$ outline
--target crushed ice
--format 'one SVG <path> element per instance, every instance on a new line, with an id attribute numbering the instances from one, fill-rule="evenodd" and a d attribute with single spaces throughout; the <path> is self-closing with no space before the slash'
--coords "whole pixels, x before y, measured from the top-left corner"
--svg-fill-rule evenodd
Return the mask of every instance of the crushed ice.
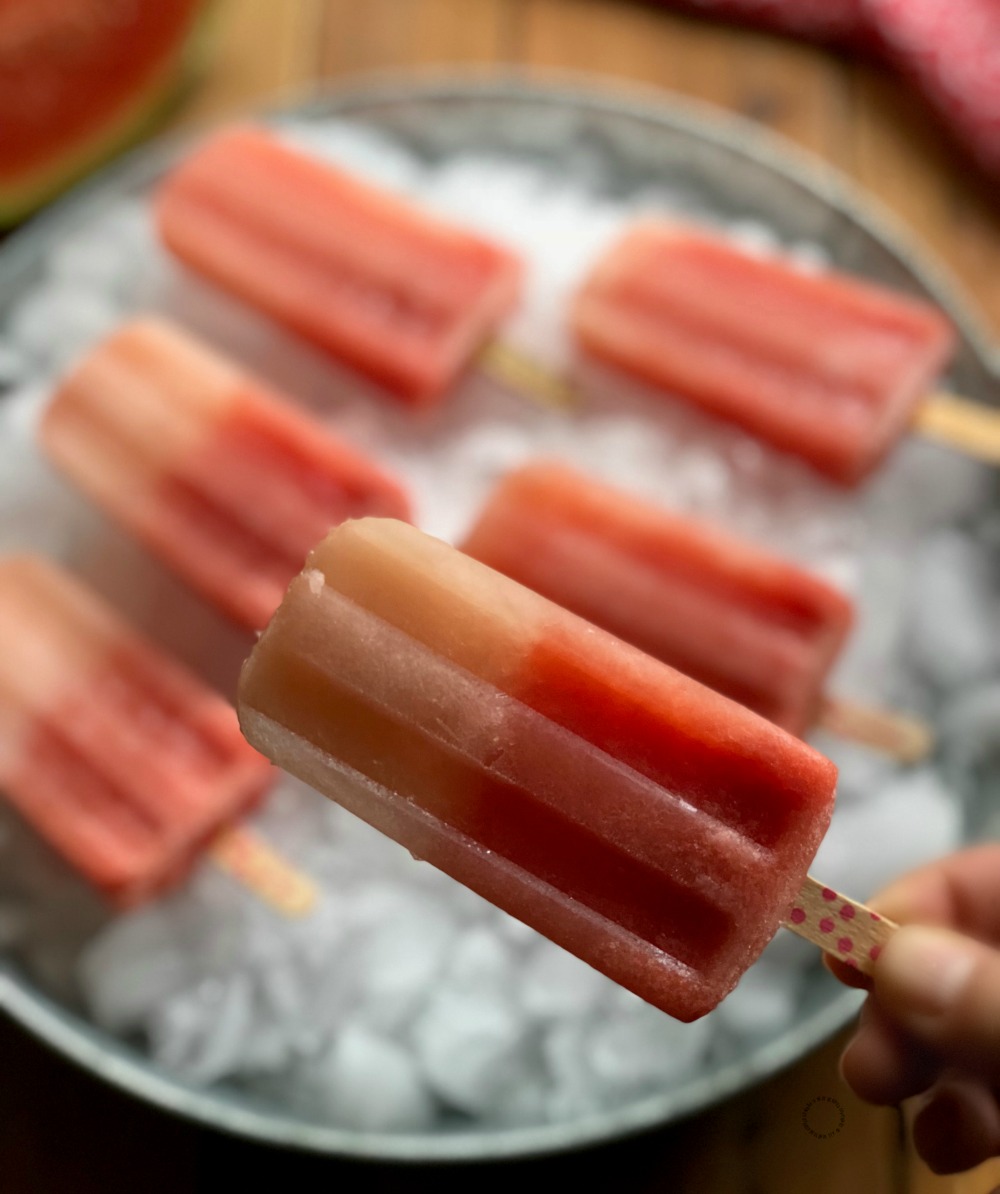
<path id="1" fill-rule="evenodd" d="M 903 869 L 952 848 L 963 836 L 961 797 L 975 785 L 1000 792 L 1000 520 L 987 510 L 996 479 L 967 460 L 917 442 L 906 443 L 860 500 L 845 496 L 736 431 L 586 371 L 583 408 L 569 418 L 514 398 L 484 377 L 471 377 L 444 408 L 420 424 L 361 395 L 357 383 L 167 261 L 154 241 L 144 201 L 128 198 L 80 224 L 54 245 L 42 276 L 0 325 L 0 547 L 45 550 L 68 559 L 194 664 L 210 643 L 226 642 L 210 678 L 226 688 L 245 645 L 50 474 L 31 443 L 35 418 L 54 375 L 121 317 L 145 308 L 168 313 L 247 361 L 401 472 L 413 488 L 421 526 L 448 539 L 461 534 L 497 477 L 534 455 L 555 455 L 674 507 L 710 516 L 813 567 L 857 596 L 861 606 L 857 632 L 836 673 L 835 690 L 870 702 L 888 699 L 938 717 L 941 751 L 931 764 L 907 770 L 860 748 L 816 735 L 842 768 L 839 808 L 816 865 L 823 877 L 862 898 Z M 310 1119 L 368 1132 L 425 1131 L 456 1120 L 498 1126 L 572 1119 L 663 1090 L 778 1035 L 794 1022 L 815 955 L 811 947 L 781 932 L 717 1012 L 690 1026 L 665 1017 L 290 779 L 255 819 L 259 830 L 324 888 L 320 909 L 303 922 L 285 922 L 206 863 L 179 893 L 111 920 L 9 814 L 0 808 L 0 950 L 13 951 L 39 983 L 76 1002 L 106 1030 L 142 1042 L 159 1064 L 193 1083 L 228 1081 Z M 561 309 L 588 263 L 635 211 L 671 210 L 671 193 L 644 192 L 630 205 L 597 197 L 578 181 L 514 159 L 471 154 L 430 167 L 378 132 L 329 121 L 286 129 L 299 143 L 519 247 L 529 260 L 527 302 L 508 327 L 509 339 L 559 367 L 569 360 Z M 743 222 L 730 230 L 748 249 L 765 254 L 780 246 L 771 228 Z M 806 271 L 826 263 L 819 245 L 785 245 Z"/>

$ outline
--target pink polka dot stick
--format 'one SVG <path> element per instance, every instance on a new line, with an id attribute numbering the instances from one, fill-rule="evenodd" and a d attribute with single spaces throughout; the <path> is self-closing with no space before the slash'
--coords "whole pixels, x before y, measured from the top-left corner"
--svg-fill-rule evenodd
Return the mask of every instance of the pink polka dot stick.
<path id="1" fill-rule="evenodd" d="M 883 946 L 897 926 L 865 906 L 842 895 L 808 875 L 785 921 L 785 926 L 839 960 L 867 974 L 872 972 L 873 964 Z"/>

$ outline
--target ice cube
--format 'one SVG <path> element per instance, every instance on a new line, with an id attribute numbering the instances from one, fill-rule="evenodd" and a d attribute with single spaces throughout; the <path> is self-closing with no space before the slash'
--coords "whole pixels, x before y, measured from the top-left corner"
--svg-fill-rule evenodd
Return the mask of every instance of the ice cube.
<path id="1" fill-rule="evenodd" d="M 511 1094 L 532 1070 L 531 1047 L 527 1032 L 527 1019 L 512 1000 L 496 992 L 486 995 L 481 992 L 448 989 L 437 992 L 424 1008 L 413 1026 L 411 1036 L 420 1068 L 431 1088 L 451 1107 L 471 1115 L 489 1115 L 492 1109 L 507 1102 Z"/>
<path id="2" fill-rule="evenodd" d="M 905 647 L 920 672 L 947 690 L 965 686 L 983 678 L 1000 665 L 1000 583 L 986 554 L 970 537 L 953 530 L 945 530 L 932 537 L 918 554 L 912 575 Z"/>
<path id="3" fill-rule="evenodd" d="M 961 841 L 963 817 L 962 803 L 932 767 L 903 773 L 881 791 L 837 810 L 811 869 L 833 887 L 849 891 L 853 897 L 863 900 L 904 872 L 952 850 Z"/>
<path id="4" fill-rule="evenodd" d="M 586 1014 L 606 995 L 609 985 L 608 979 L 569 953 L 547 941 L 540 940 L 522 967 L 519 989 L 521 1002 L 531 1015 L 544 1019 L 552 1019 Z"/>
<path id="5" fill-rule="evenodd" d="M 797 1007 L 802 970 L 784 967 L 776 963 L 772 957 L 769 962 L 759 962 L 746 971 L 737 986 L 721 1003 L 715 1013 L 716 1020 L 730 1031 L 746 1038 L 757 1039 L 773 1036 L 783 1031 L 794 1018 Z"/>
<path id="6" fill-rule="evenodd" d="M 299 1066 L 294 1075 L 294 1102 L 301 1110 L 337 1126 L 363 1132 L 422 1132 L 430 1127 L 435 1117 L 435 1103 L 410 1054 L 397 1043 L 363 1026 L 351 1025 L 344 1028 L 323 1054 Z"/>

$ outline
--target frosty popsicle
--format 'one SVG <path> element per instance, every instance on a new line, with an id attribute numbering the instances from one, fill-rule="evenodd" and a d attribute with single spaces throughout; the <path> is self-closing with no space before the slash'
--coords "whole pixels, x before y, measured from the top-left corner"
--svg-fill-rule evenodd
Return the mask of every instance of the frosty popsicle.
<path id="1" fill-rule="evenodd" d="M 832 812 L 836 769 L 829 761 L 786 732 L 437 540 L 401 523 L 366 518 L 337 527 L 312 554 L 243 669 L 238 703 L 243 731 L 269 757 L 439 867 L 677 1018 L 694 1020 L 715 1006 L 764 947 L 784 917 L 806 924 L 812 915 L 794 901 Z"/>
<path id="2" fill-rule="evenodd" d="M 225 131 L 208 140 L 170 175 L 160 191 L 157 212 L 163 242 L 187 265 L 414 406 L 428 406 L 440 399 L 514 306 L 520 289 L 521 263 L 514 254 L 288 145 L 263 129 L 248 126 Z"/>
<path id="3" fill-rule="evenodd" d="M 15 555 L 0 562 L 0 790 L 34 828 L 112 902 L 123 907 L 151 897 L 175 883 L 218 835 L 258 802 L 271 781 L 272 769 L 241 737 L 234 712 L 226 702 L 128 626 L 82 583 L 41 558 Z"/>
<path id="4" fill-rule="evenodd" d="M 926 303 L 838 273 L 807 274 L 780 260 L 754 257 L 722 237 L 651 220 L 632 227 L 597 264 L 578 293 L 572 311 L 573 334 L 584 352 L 654 387 L 740 425 L 754 435 L 800 457 L 836 482 L 854 486 L 870 474 L 913 421 L 969 452 L 1000 463 L 1000 415 L 957 399 L 924 401 L 953 348 L 954 334 L 942 314 Z"/>
<path id="5" fill-rule="evenodd" d="M 401 486 L 381 468 L 203 344 L 168 323 L 147 319 L 127 324 L 95 348 L 63 381 L 43 417 L 40 440 L 49 457 L 76 484 L 195 588 L 236 621 L 254 630 L 264 625 L 313 544 L 335 523 L 367 512 L 408 518 L 409 502 Z"/>

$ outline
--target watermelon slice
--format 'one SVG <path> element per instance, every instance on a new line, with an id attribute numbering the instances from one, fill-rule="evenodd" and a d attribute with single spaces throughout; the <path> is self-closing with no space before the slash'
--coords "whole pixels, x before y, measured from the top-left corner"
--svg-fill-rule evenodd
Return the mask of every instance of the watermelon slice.
<path id="1" fill-rule="evenodd" d="M 202 40 L 198 35 L 205 0 L 158 0 L 154 3 L 137 3 L 133 0 L 2 0 L 0 14 L 0 226 L 13 224 L 70 184 L 76 178 L 141 135 L 179 92 Z"/>

